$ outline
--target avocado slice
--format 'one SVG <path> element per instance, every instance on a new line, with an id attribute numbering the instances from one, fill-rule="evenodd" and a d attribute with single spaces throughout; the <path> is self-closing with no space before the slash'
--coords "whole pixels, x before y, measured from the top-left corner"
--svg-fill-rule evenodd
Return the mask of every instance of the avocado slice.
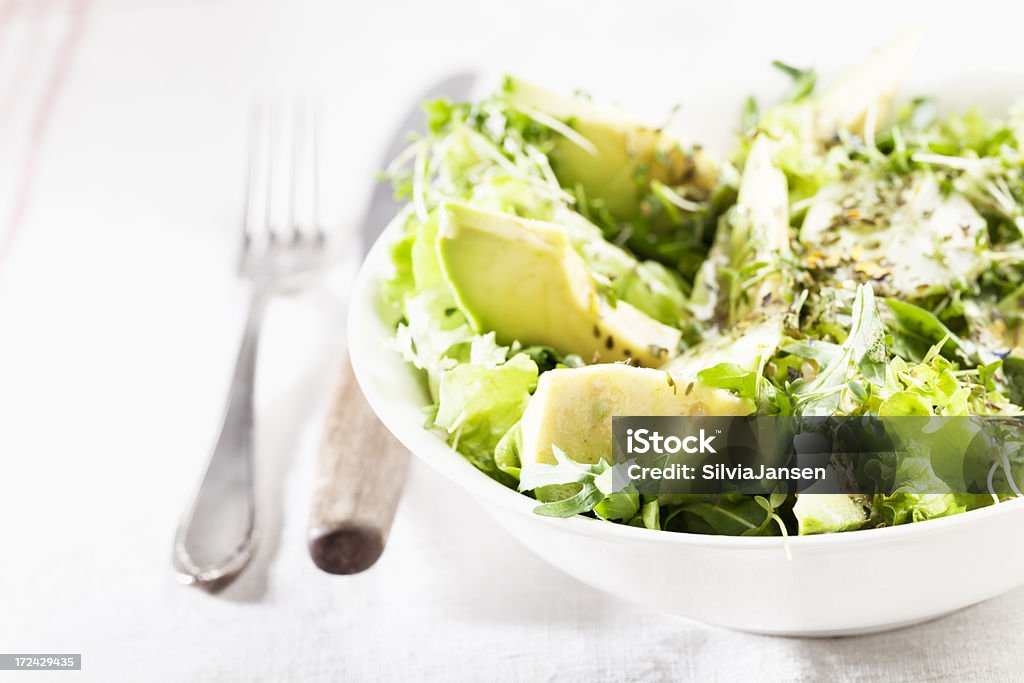
<path id="1" fill-rule="evenodd" d="M 576 461 L 593 464 L 601 459 L 610 460 L 612 449 L 612 416 L 748 415 L 756 409 L 750 399 L 742 399 L 724 390 L 705 387 L 700 382 L 673 376 L 664 371 L 634 367 L 620 363 L 551 370 L 541 375 L 536 392 L 531 398 L 520 422 L 520 461 L 523 466 L 535 463 L 555 463 L 551 445 L 556 445 Z"/>
<path id="2" fill-rule="evenodd" d="M 784 262 L 792 253 L 790 240 L 789 205 L 786 176 L 774 163 L 772 157 L 775 144 L 768 136 L 761 134 L 753 142 L 742 173 L 736 205 L 721 223 L 713 246 L 698 275 L 690 301 L 690 311 L 698 320 L 710 320 L 717 316 L 734 323 L 763 313 L 766 307 L 776 308 L 791 294 L 792 278 L 786 274 Z M 724 273 L 747 272 L 745 281 L 738 282 Z"/>
<path id="3" fill-rule="evenodd" d="M 550 156 L 555 174 L 562 185 L 569 188 L 581 187 L 587 198 L 600 198 L 610 213 L 617 219 L 628 220 L 637 214 L 641 198 L 647 193 L 650 181 L 657 180 L 671 187 L 689 186 L 702 193 L 710 192 L 717 184 L 718 166 L 699 146 L 688 146 L 664 130 L 646 126 L 618 109 L 599 106 L 584 97 L 562 95 L 515 78 L 507 78 L 505 84 L 506 97 L 513 106 L 538 119 L 554 119 L 564 133 L 556 138 Z"/>
<path id="4" fill-rule="evenodd" d="M 731 235 L 734 266 L 742 266 L 742 258 L 757 262 L 774 256 L 787 255 L 791 252 L 787 182 L 784 174 L 774 163 L 772 157 L 774 143 L 766 136 L 760 135 L 754 140 L 742 174 L 736 203 L 745 217 L 734 228 Z"/>
<path id="5" fill-rule="evenodd" d="M 840 129 L 864 136 L 869 119 L 873 124 L 872 134 L 892 115 L 894 99 L 901 81 L 909 69 L 921 43 L 922 35 L 921 30 L 910 30 L 872 52 L 866 60 L 847 74 L 816 101 L 814 116 L 815 136 L 822 141 L 827 141 L 835 136 Z"/>
<path id="6" fill-rule="evenodd" d="M 868 520 L 867 506 L 869 497 L 839 494 L 804 494 L 798 496 L 792 511 L 797 520 L 799 536 L 855 530 L 861 528 Z"/>
<path id="7" fill-rule="evenodd" d="M 987 222 L 965 196 L 956 191 L 942 188 L 933 175 L 918 172 L 907 176 L 895 187 L 889 178 L 866 174 L 823 189 L 812 200 L 799 232 L 799 239 L 805 246 L 807 266 L 829 271 L 835 280 L 863 281 L 870 278 L 878 294 L 914 301 L 947 292 L 961 282 L 973 282 L 988 265 L 980 250 L 987 241 Z"/>
<path id="8" fill-rule="evenodd" d="M 457 305 L 478 332 L 494 331 L 501 344 L 546 345 L 563 354 L 578 354 L 587 362 L 633 361 L 646 366 L 658 366 L 676 354 L 681 334 L 677 329 L 658 322 L 624 301 L 613 302 L 601 293 L 583 258 L 575 250 L 565 230 L 554 224 L 448 203 L 443 208 L 437 246 L 443 276 L 453 289 Z"/>
<path id="9" fill-rule="evenodd" d="M 763 320 L 755 322 L 744 322 L 733 327 L 728 333 L 705 340 L 687 350 L 661 368 L 674 376 L 687 377 L 694 377 L 702 370 L 724 363 L 732 363 L 748 371 L 759 371 L 766 358 L 773 356 L 782 344 L 784 339 L 783 321 L 781 316 L 771 316 Z"/>
<path id="10" fill-rule="evenodd" d="M 731 241 L 731 256 L 733 269 L 744 270 L 757 263 L 767 264 L 759 269 L 752 286 L 746 288 L 733 313 L 738 320 L 770 304 L 784 301 L 793 283 L 784 272 L 783 260 L 791 254 L 789 212 L 789 200 L 786 178 L 783 172 L 776 167 L 772 159 L 773 143 L 767 136 L 758 136 L 753 144 L 742 174 L 737 201 L 738 215 L 732 226 Z M 767 272 L 760 276 L 761 268 Z"/>

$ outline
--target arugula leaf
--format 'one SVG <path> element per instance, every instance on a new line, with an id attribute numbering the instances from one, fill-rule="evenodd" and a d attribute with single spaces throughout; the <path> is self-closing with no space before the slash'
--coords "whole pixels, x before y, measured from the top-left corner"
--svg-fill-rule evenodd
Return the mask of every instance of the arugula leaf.
<path id="1" fill-rule="evenodd" d="M 816 72 L 813 68 L 802 69 L 792 66 L 778 60 L 774 60 L 771 65 L 792 78 L 792 84 L 790 89 L 784 97 L 782 101 L 791 103 L 804 99 L 813 93 L 816 83 Z"/>
<path id="2" fill-rule="evenodd" d="M 758 372 L 747 370 L 735 363 L 722 363 L 705 369 L 697 373 L 697 377 L 705 386 L 730 390 L 735 392 L 742 397 L 756 399 L 757 381 L 759 376 Z"/>
<path id="3" fill-rule="evenodd" d="M 534 345 L 522 348 L 519 352 L 530 357 L 537 365 L 541 373 L 545 372 L 552 369 L 568 367 L 581 367 L 585 364 L 578 355 L 571 354 L 563 356 L 551 347 Z"/>
<path id="4" fill-rule="evenodd" d="M 875 496 L 872 506 L 872 521 L 876 525 L 889 526 L 923 521 L 929 519 L 957 514 L 966 511 L 969 505 L 977 505 L 986 497 L 991 504 L 991 497 L 981 496 L 974 501 L 968 500 L 974 496 L 960 496 L 952 494 L 923 494 L 902 493 L 888 496 Z"/>
<path id="5" fill-rule="evenodd" d="M 562 518 L 570 517 L 593 510 L 604 497 L 603 493 L 595 487 L 585 485 L 580 488 L 578 493 L 570 497 L 541 504 L 534 508 L 533 512 L 538 515 Z"/>
<path id="6" fill-rule="evenodd" d="M 673 519 L 681 520 L 685 530 L 690 533 L 717 534 L 739 536 L 767 536 L 776 535 L 780 527 L 773 525 L 776 516 L 775 509 L 784 502 L 785 496 L 772 501 L 761 496 L 748 496 L 729 494 L 718 496 L 687 496 L 690 500 L 677 507 L 664 522 L 666 528 Z"/>
<path id="7" fill-rule="evenodd" d="M 861 285 L 858 289 L 852 312 L 853 324 L 849 337 L 844 343 L 844 347 L 849 345 L 853 361 L 866 379 L 873 384 L 880 385 L 884 382 L 886 353 L 885 330 L 879 317 L 875 303 L 873 291 L 870 285 Z"/>
<path id="8" fill-rule="evenodd" d="M 612 490 L 612 471 L 604 460 L 592 465 L 576 462 L 557 446 L 553 445 L 552 450 L 556 463 L 531 463 L 521 468 L 519 491 L 533 491 L 538 494 L 545 489 L 549 489 L 549 493 L 555 493 L 557 499 L 549 500 L 534 508 L 535 513 L 546 516 L 567 517 L 591 511 L 607 497 L 614 494 Z M 608 504 L 606 510 L 614 515 L 620 512 L 625 504 L 622 499 L 617 499 Z M 558 497 L 558 493 L 567 494 Z"/>
<path id="9" fill-rule="evenodd" d="M 996 384 L 995 380 L 997 372 L 1002 368 L 1004 360 L 1000 359 L 977 367 L 979 376 L 978 383 L 990 392 L 996 390 Z"/>
<path id="10" fill-rule="evenodd" d="M 825 367 L 837 359 L 843 353 L 840 345 L 825 341 L 813 339 L 807 339 L 786 343 L 781 347 L 784 352 L 814 361 L 820 367 Z"/>
<path id="11" fill-rule="evenodd" d="M 1010 394 L 1010 400 L 1015 404 L 1019 406 L 1024 406 L 1024 357 L 1014 355 L 1010 355 L 1003 359 L 1002 370 L 1006 380 Z"/>
<path id="12" fill-rule="evenodd" d="M 731 391 L 741 398 L 749 399 L 755 403 L 760 414 L 790 414 L 792 408 L 788 396 L 758 370 L 748 370 L 736 364 L 726 362 L 705 368 L 697 373 L 698 380 L 707 387 L 723 389 Z M 766 362 L 762 360 L 761 366 Z"/>
<path id="13" fill-rule="evenodd" d="M 741 130 L 748 135 L 752 135 L 756 130 L 759 118 L 758 105 L 756 99 L 752 96 L 748 96 L 745 101 L 741 117 Z"/>
<path id="14" fill-rule="evenodd" d="M 611 493 L 594 506 L 594 511 L 602 520 L 629 521 L 640 511 L 640 497 L 636 490 Z"/>
<path id="15" fill-rule="evenodd" d="M 853 305 L 851 330 L 840 348 L 841 352 L 810 382 L 796 381 L 792 389 L 797 398 L 797 409 L 803 415 L 830 415 L 835 413 L 839 406 L 843 391 L 849 387 L 851 371 L 856 368 L 873 385 L 880 386 L 885 382 L 886 364 L 885 333 L 876 309 L 873 291 L 870 285 L 859 285 Z"/>
<path id="16" fill-rule="evenodd" d="M 892 351 L 910 361 L 921 362 L 935 344 L 942 344 L 941 353 L 947 358 L 972 366 L 976 364 L 977 352 L 971 343 L 961 339 L 955 334 L 932 313 L 910 302 L 889 298 L 883 300 L 893 316 L 893 323 L 890 328 L 893 334 Z"/>

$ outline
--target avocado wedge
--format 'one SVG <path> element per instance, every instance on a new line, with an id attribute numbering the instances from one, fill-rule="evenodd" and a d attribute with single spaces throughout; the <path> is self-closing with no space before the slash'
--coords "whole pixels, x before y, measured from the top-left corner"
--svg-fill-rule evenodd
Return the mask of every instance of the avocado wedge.
<path id="1" fill-rule="evenodd" d="M 733 324 L 761 316 L 767 308 L 778 314 L 779 305 L 791 295 L 793 278 L 786 274 L 785 261 L 791 254 L 788 196 L 786 176 L 772 161 L 774 142 L 765 135 L 759 135 L 752 144 L 741 178 L 736 206 L 721 223 L 715 242 L 707 259 L 699 272 L 690 301 L 690 311 L 697 319 L 708 320 L 716 317 Z M 735 278 L 735 273 L 743 273 L 743 279 Z"/>
<path id="2" fill-rule="evenodd" d="M 451 203 L 444 205 L 437 246 L 443 276 L 450 285 L 459 308 L 478 332 L 494 331 L 500 343 L 550 346 L 562 354 L 577 354 L 588 362 L 610 362 L 630 360 L 645 366 L 658 366 L 674 356 L 681 336 L 679 330 L 658 322 L 626 302 L 611 300 L 599 291 L 596 281 L 564 230 L 557 225 Z"/>
<path id="3" fill-rule="evenodd" d="M 594 464 L 602 459 L 611 460 L 612 416 L 646 415 L 661 416 L 716 415 L 748 415 L 755 410 L 753 403 L 721 389 L 709 388 L 696 381 L 675 377 L 664 371 L 635 367 L 619 363 L 552 370 L 543 374 L 520 422 L 520 460 L 523 465 L 555 462 L 551 445 L 556 445 L 578 462 Z"/>
<path id="4" fill-rule="evenodd" d="M 870 500 L 865 496 L 856 496 L 836 494 L 805 494 L 797 497 L 793 510 L 794 515 L 798 523 L 798 535 L 808 535 L 855 530 L 861 528 L 868 521 L 868 507 Z"/>
<path id="5" fill-rule="evenodd" d="M 922 35 L 919 30 L 911 30 L 873 51 L 865 61 L 849 72 L 817 100 L 814 115 L 814 129 L 818 140 L 826 141 L 834 137 L 840 129 L 864 136 L 869 130 L 873 134 L 892 114 L 894 100 L 899 86 L 920 46 Z"/>
<path id="6" fill-rule="evenodd" d="M 699 146 L 687 145 L 665 130 L 647 126 L 617 109 L 599 106 L 584 97 L 562 95 L 515 78 L 507 78 L 505 85 L 506 97 L 511 104 L 535 118 L 553 122 L 562 135 L 558 137 L 550 154 L 553 169 L 561 185 L 570 188 L 581 188 L 586 197 L 603 201 L 605 207 L 616 219 L 627 220 L 636 215 L 642 198 L 654 180 L 671 187 L 691 187 L 699 193 L 709 192 L 718 182 L 718 166 Z"/>

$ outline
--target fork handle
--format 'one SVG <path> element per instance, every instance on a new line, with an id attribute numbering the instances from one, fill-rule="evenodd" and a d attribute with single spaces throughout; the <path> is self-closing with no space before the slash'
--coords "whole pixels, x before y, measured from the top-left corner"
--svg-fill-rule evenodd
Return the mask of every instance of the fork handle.
<path id="1" fill-rule="evenodd" d="M 175 541 L 173 559 L 181 581 L 185 583 L 212 584 L 231 578 L 246 565 L 256 545 L 253 449 L 254 401 L 255 369 L 261 325 L 270 290 L 258 286 L 252 293 L 244 332 L 236 363 L 221 432 L 198 490 L 179 527 Z"/>
<path id="2" fill-rule="evenodd" d="M 323 571 L 334 574 L 354 574 L 365 570 L 374 564 L 383 552 L 408 471 L 409 457 L 407 452 L 379 421 L 363 396 L 354 377 L 351 362 L 346 354 L 340 378 L 328 412 L 319 456 L 318 471 L 314 485 L 313 500 L 308 539 L 309 551 L 313 562 Z"/>

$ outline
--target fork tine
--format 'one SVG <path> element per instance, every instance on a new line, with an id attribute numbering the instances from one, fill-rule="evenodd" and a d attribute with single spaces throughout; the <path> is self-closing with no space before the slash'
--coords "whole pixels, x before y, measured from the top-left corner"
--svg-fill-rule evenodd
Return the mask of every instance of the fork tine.
<path id="1" fill-rule="evenodd" d="M 287 186 L 289 190 L 287 210 L 287 222 L 281 234 L 290 238 L 293 243 L 302 243 L 309 248 L 319 248 L 325 240 L 324 230 L 320 220 L 320 116 L 318 103 L 307 98 L 293 101 L 290 111 L 290 125 L 285 127 L 285 131 L 291 135 L 287 145 L 289 152 Z"/>
<path id="2" fill-rule="evenodd" d="M 288 102 L 264 98 L 254 102 L 250 114 L 250 134 L 243 221 L 243 236 L 239 270 L 242 275 L 265 283 L 299 272 L 314 270 L 323 266 L 325 256 L 323 227 L 320 222 L 318 119 L 315 107 L 307 102 Z"/>
<path id="3" fill-rule="evenodd" d="M 319 246 L 324 244 L 326 237 L 324 227 L 321 221 L 320 192 L 320 172 L 321 112 L 320 107 L 314 107 L 311 118 L 312 177 L 312 215 L 311 220 L 314 233 L 314 238 Z"/>
<path id="4" fill-rule="evenodd" d="M 290 187 L 288 212 L 289 216 L 289 222 L 288 231 L 293 241 L 298 242 L 302 236 L 299 224 L 298 207 L 300 200 L 300 180 L 301 168 L 304 163 L 304 144 L 306 140 L 306 108 L 301 100 L 296 100 L 293 104 L 292 108 L 290 164 Z"/>
<path id="5" fill-rule="evenodd" d="M 264 112 L 260 102 L 254 100 L 250 106 L 248 126 L 248 143 L 245 180 L 244 185 L 242 223 L 242 243 L 241 247 L 244 252 L 251 248 L 254 236 L 253 227 L 256 186 L 258 181 L 259 159 L 261 155 L 262 127 Z"/>
<path id="6" fill-rule="evenodd" d="M 264 224 L 268 242 L 272 244 L 277 241 L 277 233 L 275 215 L 278 197 L 275 196 L 275 184 L 278 179 L 274 177 L 280 172 L 280 120 L 282 115 L 280 103 L 273 101 L 267 105 L 266 124 L 266 144 Z"/>

